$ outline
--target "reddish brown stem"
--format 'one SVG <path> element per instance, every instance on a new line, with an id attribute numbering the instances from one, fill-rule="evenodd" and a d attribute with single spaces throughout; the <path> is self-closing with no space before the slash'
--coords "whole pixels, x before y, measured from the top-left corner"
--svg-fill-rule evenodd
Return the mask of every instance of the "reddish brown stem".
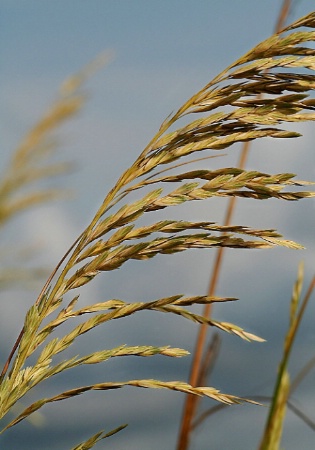
<path id="1" fill-rule="evenodd" d="M 192 395 L 187 395 L 185 401 L 177 446 L 177 450 L 187 450 L 189 446 L 190 437 L 192 426 L 192 421 L 195 414 L 197 403 L 196 397 Z M 192 361 L 189 382 L 192 386 L 196 386 L 198 380 L 202 371 L 202 359 L 206 342 L 208 326 L 205 324 L 200 325 Z M 224 248 L 220 247 L 217 252 L 208 292 L 208 296 L 214 296 L 218 282 L 219 276 L 221 269 L 224 252 Z M 284 25 L 290 10 L 291 4 L 291 0 L 284 0 L 280 12 L 275 28 L 276 33 L 280 32 Z M 230 225 L 236 202 L 236 197 L 232 197 L 229 202 L 225 219 L 224 225 Z M 249 142 L 245 142 L 243 146 L 238 166 L 240 168 L 245 168 L 246 162 L 250 146 Z M 212 305 L 206 305 L 202 314 L 209 319 L 212 309 Z"/>
<path id="2" fill-rule="evenodd" d="M 7 360 L 4 366 L 0 376 L 0 383 L 1 383 L 9 367 L 11 361 L 20 342 L 24 333 L 24 327 L 23 327 L 15 343 Z"/>
<path id="3" fill-rule="evenodd" d="M 76 240 L 63 257 L 59 262 L 49 277 L 42 289 L 34 305 L 38 305 L 50 283 L 57 272 L 65 260 L 72 250 L 82 237 L 82 233 Z M 13 357 L 20 343 L 24 333 L 24 327 L 23 327 L 20 332 L 18 337 L 10 353 L 1 373 L 0 378 L 0 384 L 1 384 L 7 372 Z"/>
<path id="4" fill-rule="evenodd" d="M 195 414 L 196 406 L 196 397 L 193 395 L 188 395 L 185 402 L 178 443 L 177 450 L 184 450 L 188 449 L 192 420 Z M 192 386 L 196 386 L 202 369 L 202 358 L 206 342 L 208 326 L 209 325 L 203 324 L 199 327 L 199 332 L 197 338 L 191 366 L 191 370 L 189 382 Z M 216 289 L 222 264 L 224 251 L 224 247 L 220 247 L 217 251 L 212 274 L 208 291 L 208 296 L 214 296 Z M 233 214 L 236 202 L 236 198 L 232 197 L 229 201 L 224 223 L 224 225 L 229 225 Z M 249 143 L 245 142 L 243 147 L 238 165 L 241 168 L 245 167 L 246 162 L 249 150 Z M 210 303 L 204 307 L 203 315 L 210 318 L 212 305 Z"/>

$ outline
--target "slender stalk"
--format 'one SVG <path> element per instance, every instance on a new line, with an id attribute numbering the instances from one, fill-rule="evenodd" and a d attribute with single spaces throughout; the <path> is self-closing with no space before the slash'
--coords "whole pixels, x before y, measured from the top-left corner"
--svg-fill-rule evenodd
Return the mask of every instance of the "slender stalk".
<path id="1" fill-rule="evenodd" d="M 262 441 L 259 448 L 261 450 L 268 450 L 275 447 L 273 446 L 274 440 L 275 427 L 280 425 L 276 422 L 279 421 L 278 414 L 279 403 L 282 401 L 288 401 L 282 396 L 284 395 L 283 388 L 283 380 L 288 376 L 287 372 L 287 368 L 294 342 L 306 308 L 315 287 L 315 275 L 312 279 L 298 312 L 295 316 L 291 318 L 292 323 L 285 340 L 284 351 L 283 357 L 279 367 L 277 379 L 272 397 L 272 401 Z M 289 389 L 286 395 L 289 395 Z"/>
<path id="2" fill-rule="evenodd" d="M 187 395 L 184 406 L 177 445 L 177 450 L 187 450 L 189 447 L 190 436 L 192 428 L 192 422 L 197 406 L 198 399 L 192 395 Z M 198 380 L 202 371 L 202 359 L 206 343 L 207 333 L 207 328 L 203 323 L 199 328 L 199 332 L 196 341 L 190 373 L 189 382 L 192 386 L 196 386 Z M 223 260 L 224 251 L 224 247 L 220 247 L 217 251 L 208 291 L 208 295 L 213 296 L 215 295 Z M 280 32 L 284 25 L 290 11 L 291 4 L 291 0 L 284 0 L 275 27 L 275 33 Z M 236 197 L 232 197 L 229 201 L 225 218 L 224 225 L 230 225 L 236 204 Z M 242 170 L 245 167 L 250 147 L 250 143 L 246 141 L 243 145 L 238 165 Z M 211 316 L 212 309 L 212 305 L 205 305 L 203 315 L 207 318 Z"/>
<path id="3" fill-rule="evenodd" d="M 187 450 L 189 443 L 189 438 L 191 430 L 191 425 L 197 406 L 197 399 L 192 395 L 187 395 L 185 403 L 177 449 L 180 450 Z M 200 325 L 192 361 L 189 382 L 191 385 L 196 386 L 202 370 L 202 359 L 206 343 L 207 333 L 207 327 L 204 325 Z M 211 278 L 208 290 L 208 295 L 213 296 L 215 295 L 223 260 L 224 248 L 222 246 L 217 250 Z M 232 197 L 229 201 L 224 223 L 225 226 L 230 225 L 236 203 L 236 197 Z M 244 168 L 247 160 L 250 145 L 249 142 L 245 142 L 240 157 L 239 162 L 237 167 Z M 203 312 L 204 317 L 210 317 L 211 315 L 212 305 L 205 305 Z"/>
<path id="4" fill-rule="evenodd" d="M 67 257 L 72 250 L 80 239 L 81 239 L 81 235 L 73 244 L 59 262 L 47 280 L 42 289 L 37 299 L 35 304 L 38 305 L 51 282 L 53 278 Z M 7 372 L 13 357 L 20 343 L 24 333 L 24 327 L 23 327 L 20 332 L 18 337 L 10 353 L 1 373 L 0 378 L 0 385 L 3 380 Z"/>
<path id="5" fill-rule="evenodd" d="M 303 380 L 312 369 L 314 368 L 315 364 L 315 356 L 313 356 L 308 362 L 308 363 L 304 365 L 300 371 L 291 384 L 290 391 L 290 396 L 294 392 L 301 383 Z M 315 289 L 315 284 L 314 287 Z"/>

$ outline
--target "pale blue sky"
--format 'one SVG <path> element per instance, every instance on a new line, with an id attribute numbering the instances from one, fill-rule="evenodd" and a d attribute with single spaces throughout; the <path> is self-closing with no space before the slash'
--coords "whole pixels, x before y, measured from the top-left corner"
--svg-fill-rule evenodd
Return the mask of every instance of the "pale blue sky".
<path id="1" fill-rule="evenodd" d="M 45 250 L 41 260 L 53 266 L 87 223 L 104 196 L 124 169 L 133 161 L 166 116 L 225 67 L 271 33 L 282 2 L 277 0 L 132 0 L 12 0 L 0 0 L 0 103 L 1 163 L 6 160 L 25 132 L 51 104 L 61 82 L 107 48 L 116 53 L 113 62 L 87 82 L 88 102 L 82 113 L 60 132 L 60 158 L 77 162 L 77 170 L 64 183 L 76 191 L 75 199 L 40 209 L 22 217 L 14 226 L 22 241 L 33 242 L 38 237 Z M 314 239 L 314 200 L 295 203 L 267 202 L 263 205 L 245 201 L 238 207 L 234 224 L 278 228 L 288 239 L 301 240 L 308 249 L 300 253 L 284 249 L 261 252 L 229 251 L 218 295 L 238 296 L 238 304 L 219 307 L 216 318 L 233 322 L 268 339 L 266 344 L 248 344 L 230 336 L 225 337 L 217 369 L 209 382 L 223 391 L 243 395 L 258 393 L 270 393 L 287 323 L 288 303 L 299 260 L 306 260 L 306 282 L 314 271 L 315 250 Z M 67 449 L 102 428 L 109 429 L 127 421 L 130 425 L 123 433 L 96 447 L 118 450 L 174 449 L 183 399 L 182 395 L 126 389 L 120 392 L 85 395 L 81 400 L 44 407 L 45 425 L 37 429 L 25 421 L 0 439 L 4 448 L 18 450 L 52 450 Z M 181 292 L 193 295 L 202 294 L 206 291 L 213 252 L 195 252 L 151 260 L 146 267 L 141 263 L 133 263 L 96 281 L 90 290 L 82 290 L 82 301 L 87 303 L 113 297 L 141 301 Z M 97 332 L 90 343 L 81 342 L 85 352 L 126 343 L 182 346 L 192 351 L 197 326 L 178 320 L 152 317 L 144 326 L 141 316 Z M 215 449 L 251 450 L 257 447 L 266 412 L 265 408 L 244 407 L 220 412 L 202 427 L 190 450 Z M 46 395 L 45 389 L 52 393 L 91 381 L 156 377 L 187 380 L 190 358 L 175 361 L 153 358 L 150 360 L 114 362 L 95 370 L 79 372 L 74 380 L 72 374 L 45 386 L 38 395 Z M 248 166 L 262 171 L 287 172 L 297 171 L 300 179 L 315 179 L 314 125 L 300 127 L 306 136 L 298 141 L 264 142 L 255 144 Z M 37 294 L 20 292 L 18 298 L 10 293 L 4 295 L 2 335 L 1 340 L 10 345 L 19 331 L 24 313 Z M 285 450 L 311 449 L 315 435 L 298 419 L 289 412 L 283 443 Z M 313 305 L 305 321 L 305 331 L 297 342 L 293 370 L 297 370 L 311 355 L 315 342 Z M 220 221 L 223 214 L 221 203 L 214 202 L 205 207 L 191 206 L 192 219 Z M 296 395 L 300 405 L 315 420 L 313 385 L 314 373 Z M 290 21 L 311 11 L 313 1 L 295 1 Z M 238 154 L 231 148 L 228 158 L 214 164 L 234 165 Z M 134 278 L 144 280 L 143 285 L 135 287 Z M 1 343 L 1 359 L 7 353 Z"/>

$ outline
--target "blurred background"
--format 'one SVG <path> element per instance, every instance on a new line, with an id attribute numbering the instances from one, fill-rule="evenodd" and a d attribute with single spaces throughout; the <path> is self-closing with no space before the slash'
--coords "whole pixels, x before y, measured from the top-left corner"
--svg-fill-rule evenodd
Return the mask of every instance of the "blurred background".
<path id="1" fill-rule="evenodd" d="M 25 264 L 18 248 L 37 250 L 30 264 L 51 271 L 68 248 L 89 222 L 106 194 L 120 175 L 134 160 L 155 133 L 164 119 L 228 65 L 272 33 L 282 4 L 280 0 L 232 0 L 114 1 L 57 0 L 53 2 L 33 0 L 1 0 L 0 5 L 1 168 L 3 173 L 11 155 L 23 137 L 56 99 L 59 86 L 70 75 L 75 73 L 106 49 L 114 55 L 111 62 L 89 79 L 83 89 L 87 96 L 87 103 L 76 117 L 58 129 L 56 161 L 69 161 L 75 164 L 69 175 L 59 177 L 50 184 L 72 190 L 68 198 L 50 203 L 19 215 L 1 230 L 1 268 L 16 257 L 21 265 Z M 270 250 L 230 250 L 226 252 L 217 295 L 238 297 L 240 301 L 215 307 L 214 318 L 234 323 L 266 339 L 266 343 L 247 343 L 234 336 L 222 336 L 221 351 L 209 384 L 227 393 L 243 396 L 271 394 L 288 322 L 290 297 L 299 262 L 305 261 L 305 287 L 314 273 L 315 249 L 314 230 L 315 208 L 314 199 L 297 202 L 244 200 L 238 202 L 233 224 L 264 228 L 275 228 L 288 239 L 296 240 L 307 248 L 301 252 L 278 247 Z M 2 448 L 12 450 L 66 450 L 101 429 L 111 429 L 127 422 L 128 428 L 97 446 L 117 450 L 156 449 L 175 449 L 184 396 L 176 393 L 125 388 L 119 391 L 90 393 L 75 399 L 46 406 L 34 422 L 24 421 L 0 437 Z M 159 256 L 148 262 L 129 262 L 116 272 L 101 275 L 81 291 L 81 305 L 114 298 L 130 301 L 145 301 L 175 294 L 202 295 L 206 293 L 215 252 L 194 250 L 171 256 Z M 122 345 L 169 345 L 193 350 L 198 326 L 183 319 L 144 313 L 111 323 L 82 338 L 69 355 Z M 87 383 L 142 378 L 178 379 L 187 381 L 191 359 L 154 358 L 123 358 L 63 375 L 43 384 L 25 400 L 24 407 L 36 399 Z M 191 450 L 220 449 L 244 450 L 257 448 L 267 413 L 264 407 L 242 406 L 225 408 L 205 421 L 193 434 Z M 273 173 L 293 172 L 301 179 L 315 181 L 314 124 L 287 127 L 304 133 L 300 139 L 262 140 L 253 144 L 247 168 Z M 1 292 L 0 360 L 3 364 L 22 326 L 24 315 L 39 293 L 44 280 L 30 285 L 19 285 Z M 293 377 L 315 353 L 314 300 L 307 311 L 295 346 L 290 369 Z M 289 410 L 285 423 L 283 446 L 286 450 L 314 448 L 314 431 Z M 190 220 L 206 220 L 222 223 L 226 202 L 222 199 L 188 205 Z M 313 370 L 294 394 L 294 401 L 311 420 L 315 421 L 314 374 Z M 209 168 L 236 166 L 240 148 L 236 146 L 226 151 L 227 155 L 203 163 Z M 292 1 L 291 22 L 312 10 L 313 1 Z M 202 400 L 203 411 L 214 405 L 210 400 Z M 176 210 L 171 218 L 182 217 Z"/>

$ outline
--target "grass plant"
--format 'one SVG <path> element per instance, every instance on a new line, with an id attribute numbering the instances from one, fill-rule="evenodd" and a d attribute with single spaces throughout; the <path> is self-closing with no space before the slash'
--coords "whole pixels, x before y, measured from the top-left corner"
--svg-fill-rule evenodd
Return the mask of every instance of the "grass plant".
<path id="1" fill-rule="evenodd" d="M 178 357 L 188 355 L 184 349 L 161 346 L 121 346 L 63 359 L 59 358 L 82 335 L 112 320 L 130 316 L 144 310 L 170 314 L 198 323 L 202 323 L 249 341 L 263 342 L 262 338 L 248 332 L 237 325 L 196 314 L 189 308 L 193 305 L 231 302 L 236 299 L 204 295 L 186 296 L 181 294 L 169 296 L 145 302 L 133 302 L 115 298 L 80 307 L 78 289 L 90 282 L 101 273 L 116 270 L 130 260 L 146 260 L 161 254 L 169 255 L 194 248 L 203 249 L 222 247 L 245 249 L 263 249 L 280 246 L 296 249 L 302 248 L 301 244 L 285 239 L 274 229 L 254 229 L 245 225 L 223 225 L 207 221 L 200 222 L 184 215 L 181 219 L 160 220 L 156 211 L 214 197 L 234 197 L 261 200 L 273 199 L 294 201 L 315 196 L 310 190 L 311 182 L 298 180 L 293 173 L 267 173 L 230 167 L 214 170 L 201 169 L 188 170 L 187 165 L 193 161 L 202 161 L 198 157 L 201 151 L 208 157 L 237 143 L 263 138 L 296 138 L 299 134 L 282 128 L 282 124 L 315 120 L 315 101 L 311 96 L 315 86 L 315 51 L 309 44 L 315 41 L 315 13 L 313 12 L 258 45 L 230 66 L 194 95 L 164 121 L 156 134 L 130 167 L 122 174 L 109 192 L 89 224 L 66 253 L 51 274 L 33 305 L 27 313 L 20 334 L 8 356 L 0 377 L 1 419 L 11 412 L 13 407 L 42 382 L 68 370 L 89 364 L 99 364 L 114 358 L 125 356 L 151 357 L 155 355 Z M 256 403 L 256 401 L 221 392 L 215 387 L 196 386 L 180 381 L 165 381 L 153 379 L 132 379 L 92 384 L 76 387 L 32 403 L 4 426 L 1 433 L 16 425 L 46 404 L 71 398 L 93 390 L 111 390 L 131 386 L 141 388 L 164 389 L 208 397 L 224 404 Z M 19 151 L 10 176 L 17 188 L 25 184 L 15 180 L 31 180 L 51 173 L 51 168 L 44 168 L 36 174 L 22 160 L 38 153 L 36 149 L 43 137 L 65 117 L 77 110 L 81 103 L 81 98 L 71 97 L 69 103 L 57 105 L 31 133 L 26 146 Z M 22 198 L 21 202 L 9 204 L 12 189 L 3 188 L 3 220 L 8 220 L 12 214 L 39 201 L 47 200 L 47 193 Z M 123 425 L 109 432 L 99 432 L 73 449 L 90 449 L 98 442 L 123 429 Z M 84 319 L 67 333 L 62 333 L 64 323 L 72 324 L 77 317 Z M 144 216 L 152 220 L 148 226 L 140 223 Z M 10 186 L 10 180 L 5 180 L 4 186 Z M 257 98 L 257 94 L 264 94 L 264 98 Z"/>
<path id="2" fill-rule="evenodd" d="M 282 432 L 286 408 L 290 394 L 290 379 L 288 369 L 288 365 L 293 345 L 295 339 L 305 311 L 315 285 L 315 275 L 304 298 L 300 306 L 300 301 L 303 284 L 303 274 L 304 276 L 303 264 L 301 264 L 298 272 L 298 276 L 293 289 L 291 302 L 289 328 L 285 338 L 283 356 L 281 361 L 279 367 L 269 413 L 259 450 L 271 450 L 280 448 Z"/>

